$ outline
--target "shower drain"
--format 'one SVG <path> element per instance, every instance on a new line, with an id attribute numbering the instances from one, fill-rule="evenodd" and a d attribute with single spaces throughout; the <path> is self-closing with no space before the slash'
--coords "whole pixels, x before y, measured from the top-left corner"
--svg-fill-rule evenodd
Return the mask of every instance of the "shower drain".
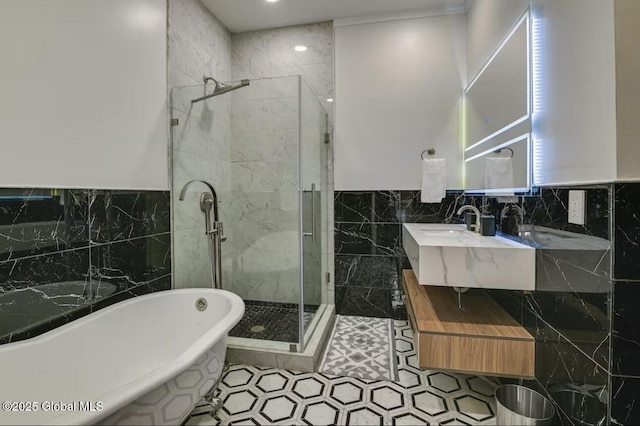
<path id="1" fill-rule="evenodd" d="M 252 327 L 251 326 L 250 331 L 253 333 L 260 333 L 264 331 L 265 329 L 265 327 L 260 325 L 256 325 Z"/>

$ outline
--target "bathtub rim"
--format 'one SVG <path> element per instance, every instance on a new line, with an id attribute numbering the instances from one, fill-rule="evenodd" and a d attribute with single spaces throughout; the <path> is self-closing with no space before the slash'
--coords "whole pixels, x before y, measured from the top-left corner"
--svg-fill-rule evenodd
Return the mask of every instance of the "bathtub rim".
<path id="1" fill-rule="evenodd" d="M 82 319 L 93 317 L 94 320 L 113 311 L 138 302 L 143 298 L 147 300 L 156 298 L 167 297 L 173 294 L 184 294 L 221 296 L 229 300 L 231 306 L 227 315 L 203 334 L 184 350 L 180 356 L 116 388 L 96 397 L 95 400 L 102 401 L 105 410 L 98 412 L 84 412 L 80 411 L 64 412 L 49 412 L 51 417 L 40 419 L 44 424 L 83 424 L 99 422 L 123 407 L 184 371 L 196 362 L 203 354 L 226 336 L 233 326 L 243 317 L 245 308 L 243 300 L 236 294 L 226 290 L 198 288 L 167 290 L 135 297 L 119 302 L 64 325 L 27 340 L 0 345 L 0 354 L 5 350 L 9 351 L 23 349 L 55 338 L 58 333 L 67 332 L 82 326 Z M 210 303 L 210 309 L 214 305 Z"/>

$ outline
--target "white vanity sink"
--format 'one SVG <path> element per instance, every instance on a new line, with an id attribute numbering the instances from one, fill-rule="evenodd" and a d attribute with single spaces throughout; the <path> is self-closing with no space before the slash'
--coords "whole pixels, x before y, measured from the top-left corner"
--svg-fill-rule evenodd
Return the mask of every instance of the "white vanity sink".
<path id="1" fill-rule="evenodd" d="M 426 285 L 514 290 L 535 290 L 535 249 L 499 236 L 489 237 L 467 230 L 465 225 L 426 224 L 403 224 L 403 245 L 419 284 Z"/>

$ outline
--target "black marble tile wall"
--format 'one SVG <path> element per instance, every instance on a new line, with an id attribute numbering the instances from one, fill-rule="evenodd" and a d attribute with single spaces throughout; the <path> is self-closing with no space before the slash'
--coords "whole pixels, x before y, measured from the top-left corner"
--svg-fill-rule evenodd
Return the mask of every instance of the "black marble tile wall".
<path id="1" fill-rule="evenodd" d="M 536 291 L 530 293 L 492 290 L 487 291 L 496 301 L 527 328 L 536 339 L 536 378 L 527 384 L 548 396 L 556 406 L 560 424 L 640 424 L 640 308 L 640 182 L 540 189 L 536 195 L 517 199 L 515 203 L 501 204 L 493 198 L 450 195 L 441 204 L 421 204 L 418 191 L 336 192 L 336 304 L 338 313 L 382 317 L 399 317 L 402 313 L 402 296 L 398 288 L 400 269 L 410 267 L 402 250 L 401 225 L 409 222 L 452 223 L 459 221 L 454 212 L 463 204 L 473 204 L 485 211 L 496 215 L 499 229 L 505 236 L 518 239 L 536 247 Z M 586 190 L 586 224 L 579 226 L 568 222 L 569 190 Z"/>
<path id="2" fill-rule="evenodd" d="M 640 311 L 637 307 L 640 301 L 640 183 L 617 183 L 616 184 L 570 188 L 544 188 L 538 197 L 527 197 L 520 205 L 523 215 L 519 236 L 533 243 L 537 248 L 536 291 L 524 297 L 520 318 L 536 338 L 537 358 L 535 387 L 545 390 L 567 387 L 578 388 L 583 394 L 577 416 L 567 407 L 569 391 L 547 393 L 562 414 L 559 419 L 564 424 L 640 424 L 640 404 L 636 404 L 640 385 Z M 568 224 L 568 197 L 570 189 L 584 189 L 587 197 L 586 225 Z M 563 231 L 554 239 L 549 236 L 549 231 Z M 494 206 L 499 211 L 503 206 Z"/>
<path id="3" fill-rule="evenodd" d="M 542 188 L 539 196 L 523 198 L 523 207 L 526 213 L 527 223 L 579 234 L 590 235 L 610 240 L 610 221 L 612 208 L 611 201 L 611 185 L 601 185 L 599 186 L 567 187 L 563 188 Z M 586 190 L 586 207 L 585 225 L 578 225 L 569 223 L 568 218 L 569 194 L 570 190 Z"/>
<path id="4" fill-rule="evenodd" d="M 630 425 L 640 424 L 640 308 L 640 237 L 640 183 L 615 183 L 614 188 L 614 268 L 613 273 L 614 279 L 612 317 L 612 358 L 611 363 L 612 383 L 611 417 L 612 423 Z"/>
<path id="5" fill-rule="evenodd" d="M 61 191 L 25 189 L 5 190 L 0 189 L 0 261 L 60 251 L 88 245 L 89 237 L 87 196 L 81 191 Z"/>
<path id="6" fill-rule="evenodd" d="M 170 196 L 168 192 L 156 191 L 141 191 L 0 189 L 0 344 L 20 340 L 37 335 L 101 308 L 133 296 L 171 288 Z"/>
<path id="7" fill-rule="evenodd" d="M 636 425 L 640 424 L 640 407 L 638 404 L 638 395 L 640 395 L 640 377 L 626 376 L 613 376 L 611 386 L 611 415 L 610 424 L 631 425 Z"/>
<path id="8" fill-rule="evenodd" d="M 456 210 L 468 200 L 460 194 L 451 193 L 440 204 L 424 204 L 420 202 L 420 191 L 369 191 L 357 192 L 343 191 L 335 193 L 335 242 L 336 306 L 337 314 L 397 318 L 407 318 L 400 283 L 401 270 L 408 267 L 408 261 L 402 247 L 402 223 L 451 223 L 458 220 Z"/>
<path id="9" fill-rule="evenodd" d="M 640 183 L 620 183 L 615 185 L 615 278 L 621 280 L 640 281 Z"/>
<path id="10" fill-rule="evenodd" d="M 510 226 L 505 231 L 536 247 L 536 290 L 520 298 L 494 298 L 510 312 L 520 313 L 517 317 L 536 339 L 536 378 L 530 385 L 546 394 L 554 403 L 559 414 L 557 421 L 562 424 L 608 424 L 608 414 L 612 320 L 612 257 L 613 237 L 611 230 L 613 203 L 612 184 L 565 188 L 542 188 L 537 195 L 524 198 L 509 210 L 492 200 L 485 201 L 505 225 L 503 211 L 517 215 L 517 227 Z M 568 222 L 569 190 L 586 190 L 586 225 L 575 225 Z"/>
<path id="11" fill-rule="evenodd" d="M 536 323 L 530 330 L 536 339 L 536 380 L 526 382 L 527 386 L 531 387 L 546 396 L 555 405 L 557 416 L 553 424 L 574 425 L 604 425 L 608 423 L 609 373 L 595 363 L 572 343 L 554 329 L 538 319 Z"/>
<path id="12" fill-rule="evenodd" d="M 614 300 L 613 319 L 612 350 L 612 373 L 625 376 L 640 377 L 640 309 L 638 305 L 640 301 L 640 282 L 615 281 L 613 298 Z"/>

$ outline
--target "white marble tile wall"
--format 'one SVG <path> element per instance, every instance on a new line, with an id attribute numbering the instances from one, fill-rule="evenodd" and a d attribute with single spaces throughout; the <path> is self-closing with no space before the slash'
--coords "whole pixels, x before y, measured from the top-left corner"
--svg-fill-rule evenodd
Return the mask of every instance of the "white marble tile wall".
<path id="1" fill-rule="evenodd" d="M 249 87 L 231 93 L 231 127 L 232 131 L 230 204 L 223 211 L 226 228 L 234 235 L 228 246 L 233 270 L 233 291 L 245 299 L 295 303 L 299 300 L 299 271 L 300 265 L 298 239 L 298 182 L 299 178 L 298 143 L 298 77 L 287 77 L 253 81 Z"/>
<path id="2" fill-rule="evenodd" d="M 201 84 L 203 75 L 209 75 L 223 81 L 231 80 L 231 35 L 225 27 L 197 0 L 169 0 L 169 53 L 170 87 L 188 85 Z"/>
<path id="3" fill-rule="evenodd" d="M 299 299 L 298 188 L 300 177 L 306 182 L 316 182 L 323 191 L 321 211 L 330 213 L 322 216 L 322 271 L 333 271 L 333 234 L 327 231 L 333 227 L 333 175 L 327 172 L 333 161 L 331 147 L 324 146 L 324 116 L 319 101 L 330 107 L 326 99 L 333 96 L 333 37 L 331 23 L 316 24 L 231 35 L 197 0 L 169 0 L 169 48 L 170 86 L 194 86 L 172 90 L 172 117 L 179 119 L 180 125 L 173 128 L 173 189 L 176 194 L 189 179 L 209 180 L 219 192 L 221 216 L 228 239 L 223 246 L 223 286 L 247 299 L 294 303 Z M 176 287 L 208 287 L 210 283 L 207 243 L 203 232 L 204 220 L 198 206 L 199 189 L 195 187 L 184 202 L 174 201 L 174 266 Z M 205 74 L 226 82 L 250 78 L 251 85 L 224 96 L 192 105 L 192 99 L 203 95 L 202 78 Z M 298 78 L 277 78 L 301 75 L 311 89 L 303 99 L 303 145 L 303 176 L 299 177 Z M 323 291 L 322 302 L 333 301 L 332 292 Z M 300 43 L 308 46 L 307 52 L 297 52 L 292 48 Z"/>
<path id="4" fill-rule="evenodd" d="M 309 303 L 333 303 L 333 295 L 324 288 L 319 299 L 313 286 L 324 285 L 324 273 L 330 271 L 333 277 L 333 237 L 329 231 L 333 225 L 333 176 L 326 173 L 332 161 L 332 147 L 323 144 L 326 125 L 325 110 L 330 110 L 332 105 L 325 100 L 333 97 L 333 31 L 331 23 L 315 24 L 232 34 L 232 72 L 234 80 L 246 78 L 253 79 L 249 90 L 235 91 L 232 109 L 232 127 L 234 143 L 231 151 L 233 191 L 251 190 L 252 195 L 259 191 L 289 191 L 289 184 L 301 185 L 307 191 L 313 182 L 323 193 L 320 199 L 323 213 L 320 226 L 322 235 L 318 254 L 313 250 L 305 250 L 306 264 L 305 294 L 314 295 L 313 300 L 305 298 Z M 286 257 L 299 253 L 297 234 L 290 232 L 293 226 L 298 227 L 298 219 L 284 215 L 274 215 L 256 226 L 248 225 L 252 219 L 234 224 L 234 230 L 242 228 L 244 247 L 238 247 L 238 253 L 259 246 L 262 238 L 268 238 L 282 245 Z M 271 286 L 286 299 L 273 301 L 298 302 L 298 276 L 288 282 L 283 280 L 287 276 L 292 278 L 299 267 L 288 269 L 281 259 L 273 258 L 267 273 L 270 283 L 262 280 L 263 289 L 256 288 L 255 280 L 239 278 L 247 273 L 234 268 L 236 288 L 246 287 L 254 299 L 258 293 L 266 295 L 266 300 L 273 300 L 273 294 L 266 287 Z M 276 77 L 302 75 L 301 117 L 302 175 L 298 176 L 297 168 L 299 159 L 298 142 L 298 85 L 296 80 Z M 297 217 L 297 198 L 289 200 L 286 210 Z M 297 45 L 307 45 L 307 52 L 298 52 L 293 49 Z M 246 230 L 256 229 L 253 240 Z M 309 280 L 311 276 L 316 277 L 316 282 Z"/>
<path id="5" fill-rule="evenodd" d="M 333 30 L 331 22 L 321 23 L 233 34 L 232 39 L 233 50 L 232 57 L 232 70 L 234 79 L 250 78 L 259 78 L 292 75 L 301 75 L 321 101 L 324 102 L 325 109 L 330 110 L 330 105 L 325 99 L 333 97 Z M 304 52 L 298 52 L 293 49 L 298 45 L 304 45 L 308 49 Z"/>
<path id="6" fill-rule="evenodd" d="M 228 202 L 227 195 L 231 188 L 231 98 L 221 97 L 192 105 L 190 100 L 203 95 L 203 76 L 210 76 L 223 81 L 231 80 L 231 35 L 221 23 L 197 0 L 169 0 L 169 69 L 171 93 L 172 118 L 179 119 L 179 125 L 172 128 L 172 155 L 173 193 L 178 194 L 183 185 L 191 179 L 202 179 L 211 182 L 219 193 L 222 208 Z M 204 218 L 198 206 L 199 193 L 205 188 L 194 186 L 182 203 L 174 197 L 172 218 L 174 226 L 173 243 L 174 281 L 176 287 L 209 287 L 211 283 L 207 242 L 204 233 Z M 223 268 L 225 272 L 223 281 L 230 282 L 231 258 L 225 255 Z M 186 88 L 174 89 L 180 86 L 195 86 Z"/>

